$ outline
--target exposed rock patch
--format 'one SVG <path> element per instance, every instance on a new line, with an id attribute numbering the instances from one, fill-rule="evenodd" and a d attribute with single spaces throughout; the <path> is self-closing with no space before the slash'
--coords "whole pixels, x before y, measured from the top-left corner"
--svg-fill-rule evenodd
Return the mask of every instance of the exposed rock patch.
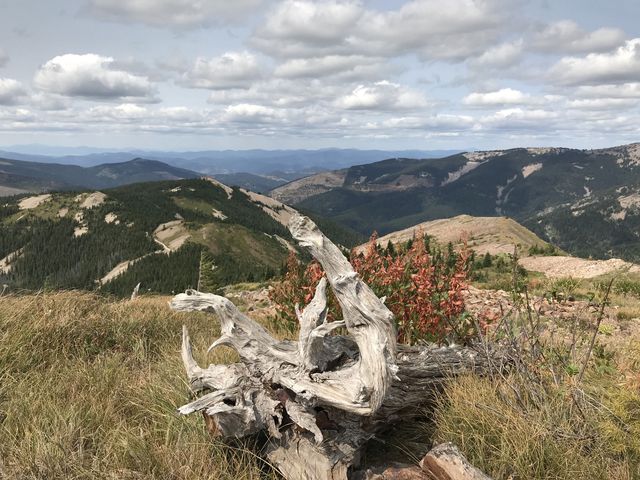
<path id="1" fill-rule="evenodd" d="M 51 200 L 53 196 L 50 194 L 44 194 L 25 198 L 20 201 L 18 205 L 20 210 L 32 209 L 36 208 L 42 204 Z"/>
<path id="2" fill-rule="evenodd" d="M 81 197 L 84 197 L 81 202 L 80 207 L 84 209 L 88 209 L 93 208 L 102 204 L 106 200 L 107 196 L 103 192 L 96 191 L 86 196 L 82 195 Z"/>
<path id="3" fill-rule="evenodd" d="M 460 178 L 464 175 L 470 172 L 487 161 L 474 161 L 470 160 L 458 170 L 449 173 L 447 178 L 441 183 L 441 187 L 454 182 Z"/>
<path id="4" fill-rule="evenodd" d="M 524 178 L 528 177 L 532 174 L 542 169 L 543 165 L 542 163 L 534 163 L 524 166 L 522 169 L 522 174 Z"/>
<path id="5" fill-rule="evenodd" d="M 109 224 L 114 223 L 112 224 L 118 225 L 120 222 L 115 213 L 110 212 L 105 215 L 104 221 Z"/>

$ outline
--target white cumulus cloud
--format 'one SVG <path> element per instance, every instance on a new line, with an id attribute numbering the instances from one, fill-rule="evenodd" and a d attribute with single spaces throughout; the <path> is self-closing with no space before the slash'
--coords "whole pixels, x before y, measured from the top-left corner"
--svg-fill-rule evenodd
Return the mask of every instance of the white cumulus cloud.
<path id="1" fill-rule="evenodd" d="M 640 80 L 640 37 L 627 41 L 613 52 L 605 53 L 591 53 L 583 57 L 564 57 L 551 69 L 551 78 L 561 84 L 568 85 L 583 85 L 616 84 L 634 82 Z"/>
<path id="2" fill-rule="evenodd" d="M 343 0 L 316 2 L 309 0 L 287 0 L 278 5 L 269 15 L 264 25 L 255 31 L 252 42 L 256 47 L 275 57 L 303 58 L 336 55 L 392 56 L 412 52 L 424 59 L 462 60 L 481 53 L 494 44 L 501 32 L 502 22 L 517 3 L 513 0 L 448 0 L 444 9 L 440 0 L 412 0 L 395 9 L 387 10 L 366 9 L 362 2 Z"/>
<path id="3" fill-rule="evenodd" d="M 93 54 L 66 54 L 52 58 L 40 67 L 34 78 L 34 86 L 46 92 L 72 97 L 79 97 L 96 100 L 126 100 L 131 99 L 144 102 L 152 102 L 156 101 L 154 88 L 150 81 L 145 77 L 132 74 L 122 70 L 112 68 L 114 58 Z"/>
<path id="4" fill-rule="evenodd" d="M 513 66 L 519 62 L 523 54 L 523 42 L 521 39 L 516 41 L 503 43 L 487 49 L 478 57 L 471 60 L 471 65 L 478 68 L 505 68 Z"/>
<path id="5" fill-rule="evenodd" d="M 327 55 L 327 56 L 307 58 L 299 58 L 291 59 L 277 66 L 274 72 L 276 76 L 288 78 L 302 78 L 309 77 L 314 78 L 326 76 L 335 75 L 363 78 L 369 78 L 383 69 L 381 59 L 373 57 L 367 57 L 360 55 Z"/>
<path id="6" fill-rule="evenodd" d="M 563 20 L 545 26 L 544 28 L 536 33 L 531 40 L 531 47 L 536 50 L 554 53 L 560 52 L 565 53 L 591 53 L 607 51 L 619 46 L 625 40 L 625 35 L 622 30 L 615 28 L 602 28 L 589 32 L 579 27 L 577 23 L 571 20 Z"/>
<path id="7" fill-rule="evenodd" d="M 198 57 L 192 67 L 183 76 L 183 83 L 191 87 L 217 90 L 221 89 L 248 88 L 251 84 L 262 76 L 262 72 L 257 58 L 249 52 L 244 51 L 242 52 L 229 52 L 214 58 L 210 58 Z"/>
<path id="8" fill-rule="evenodd" d="M 417 109 L 427 107 L 429 104 L 424 95 L 419 91 L 394 83 L 385 80 L 368 85 L 359 85 L 349 94 L 342 97 L 337 101 L 337 105 L 342 108 L 350 110 L 402 110 Z"/>
<path id="9" fill-rule="evenodd" d="M 474 106 L 489 106 L 513 104 L 519 104 L 528 103 L 531 99 L 530 95 L 524 93 L 518 90 L 510 88 L 504 88 L 499 90 L 486 93 L 474 92 L 464 97 L 463 102 L 464 104 Z"/>

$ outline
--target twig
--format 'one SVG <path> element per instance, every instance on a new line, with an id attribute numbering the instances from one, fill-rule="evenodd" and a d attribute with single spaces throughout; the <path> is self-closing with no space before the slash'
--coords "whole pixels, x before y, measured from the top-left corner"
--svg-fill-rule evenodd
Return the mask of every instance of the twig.
<path id="1" fill-rule="evenodd" d="M 587 351 L 577 380 L 577 384 L 580 384 L 582 380 L 591 355 L 602 320 L 604 316 L 604 312 L 610 293 L 615 277 L 613 277 L 609 282 L 604 296 L 601 304 L 599 313 L 597 319 L 595 329 L 593 333 L 589 347 Z"/>

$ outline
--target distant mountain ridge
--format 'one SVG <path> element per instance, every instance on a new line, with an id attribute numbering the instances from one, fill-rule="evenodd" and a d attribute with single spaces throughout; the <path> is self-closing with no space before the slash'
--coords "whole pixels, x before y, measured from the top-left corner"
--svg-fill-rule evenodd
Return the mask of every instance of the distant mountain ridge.
<path id="1" fill-rule="evenodd" d="M 34 147 L 15 152 L 0 150 L 0 157 L 43 163 L 55 163 L 88 167 L 109 163 L 123 162 L 138 157 L 165 162 L 173 166 L 210 174 L 247 173 L 261 175 L 271 175 L 276 172 L 297 174 L 296 178 L 321 171 L 344 168 L 354 165 L 373 162 L 392 157 L 408 157 L 431 158 L 440 157 L 458 152 L 458 150 L 370 150 L 329 148 L 313 150 L 300 149 L 282 150 L 230 150 L 172 151 L 142 150 L 105 151 L 67 155 L 56 154 L 52 155 L 32 154 L 27 152 Z"/>
<path id="2" fill-rule="evenodd" d="M 366 234 L 374 230 L 384 234 L 426 221 L 466 214 L 476 216 L 507 216 L 513 218 L 546 240 L 571 253 L 599 258 L 619 257 L 634 261 L 640 260 L 640 199 L 640 154 L 640 143 L 596 150 L 583 150 L 563 148 L 527 148 L 463 153 L 437 159 L 392 159 L 319 174 L 291 182 L 273 190 L 270 195 L 281 201 L 310 210 Z"/>
<path id="3" fill-rule="evenodd" d="M 137 158 L 125 162 L 104 164 L 91 167 L 50 163 L 42 163 L 0 158 L 0 196 L 29 192 L 41 192 L 53 190 L 84 189 L 96 189 L 109 188 L 139 182 L 196 178 L 202 175 L 196 172 L 175 167 L 159 161 Z"/>

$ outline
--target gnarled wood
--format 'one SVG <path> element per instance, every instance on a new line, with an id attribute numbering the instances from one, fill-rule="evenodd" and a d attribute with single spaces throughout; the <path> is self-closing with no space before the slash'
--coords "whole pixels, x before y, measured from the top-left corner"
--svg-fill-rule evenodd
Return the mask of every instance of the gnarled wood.
<path id="1" fill-rule="evenodd" d="M 216 434 L 226 437 L 240 437 L 264 431 L 270 434 L 264 453 L 288 479 L 331 480 L 347 480 L 350 468 L 357 464 L 361 448 L 371 437 L 394 421 L 416 413 L 446 379 L 463 371 L 487 368 L 488 360 L 485 351 L 456 347 L 439 348 L 434 346 L 413 347 L 397 346 L 393 315 L 376 295 L 359 277 L 337 247 L 306 217 L 296 216 L 291 219 L 290 229 L 294 238 L 320 262 L 327 275 L 317 286 L 312 302 L 301 312 L 296 308 L 300 326 L 298 342 L 276 340 L 260 325 L 242 313 L 227 298 L 193 291 L 178 295 L 171 301 L 171 308 L 181 311 L 205 311 L 215 313 L 221 324 L 221 337 L 212 344 L 210 350 L 222 345 L 234 348 L 240 356 L 240 363 L 202 368 L 194 361 L 187 329 L 183 329 L 182 359 L 193 390 L 210 392 L 178 410 L 185 415 L 202 410 Z M 331 286 L 342 309 L 344 318 L 338 322 L 327 322 L 326 283 Z M 331 335 L 337 327 L 346 327 L 348 336 Z"/>

